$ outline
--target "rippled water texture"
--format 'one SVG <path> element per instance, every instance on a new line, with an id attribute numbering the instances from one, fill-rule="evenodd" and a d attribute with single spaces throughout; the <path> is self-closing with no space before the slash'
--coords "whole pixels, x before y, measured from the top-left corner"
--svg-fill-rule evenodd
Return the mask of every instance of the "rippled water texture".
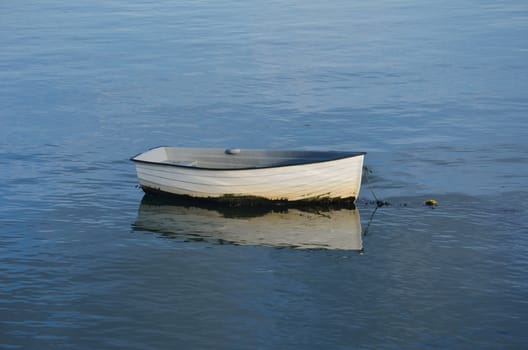
<path id="1" fill-rule="evenodd" d="M 0 348 L 4 349 L 351 349 L 525 349 L 528 343 L 528 237 L 528 139 L 526 118 L 528 109 L 528 6 L 522 1 L 302 1 L 46 1 L 0 1 L 0 321 Z M 142 196 L 130 157 L 157 145 L 367 151 L 368 176 L 355 209 L 244 211 L 169 203 Z M 373 195 L 392 204 L 375 210 Z M 422 205 L 429 198 L 439 201 L 435 209 Z"/>

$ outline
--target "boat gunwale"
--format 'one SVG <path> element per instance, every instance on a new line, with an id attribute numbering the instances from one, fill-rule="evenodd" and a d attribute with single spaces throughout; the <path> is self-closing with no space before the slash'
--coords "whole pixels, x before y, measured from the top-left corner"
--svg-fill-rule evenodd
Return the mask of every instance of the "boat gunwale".
<path id="1" fill-rule="evenodd" d="M 130 158 L 131 161 L 139 163 L 179 168 L 196 170 L 219 171 L 232 171 L 255 170 L 301 166 L 335 161 L 367 155 L 367 152 L 355 152 L 333 151 L 321 151 L 299 150 L 275 150 L 253 149 L 247 149 L 250 151 L 266 151 L 289 152 L 307 152 L 335 154 L 341 156 L 325 159 L 305 162 L 299 163 L 283 164 L 267 166 L 242 167 L 236 168 L 219 168 L 217 167 L 213 168 L 209 167 L 191 166 L 179 164 L 159 162 L 160 161 L 152 161 L 136 159 L 137 157 L 155 149 L 162 148 L 173 148 L 175 147 L 163 146 L 159 146 L 140 153 Z"/>

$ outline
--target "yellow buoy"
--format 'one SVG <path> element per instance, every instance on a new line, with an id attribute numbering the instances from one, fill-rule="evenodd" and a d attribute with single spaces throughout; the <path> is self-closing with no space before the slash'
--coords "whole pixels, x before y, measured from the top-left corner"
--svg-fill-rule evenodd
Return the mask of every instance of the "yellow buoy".
<path id="1" fill-rule="evenodd" d="M 425 201 L 425 205 L 430 206 L 435 206 L 439 203 L 435 200 L 433 199 L 429 199 Z"/>

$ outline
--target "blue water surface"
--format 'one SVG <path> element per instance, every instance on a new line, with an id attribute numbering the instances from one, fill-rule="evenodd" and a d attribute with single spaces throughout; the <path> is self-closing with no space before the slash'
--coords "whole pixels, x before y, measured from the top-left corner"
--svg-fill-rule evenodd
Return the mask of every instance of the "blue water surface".
<path id="1" fill-rule="evenodd" d="M 528 203 L 528 64 L 528 5 L 521 0 L 405 1 L 171 1 L 74 1 L 0 1 L 0 324 L 0 349 L 525 349 L 528 345 Z M 370 189 L 364 182 L 358 203 L 362 226 L 362 250 L 303 249 L 302 242 L 295 242 L 298 249 L 225 241 L 222 227 L 186 219 L 165 231 L 138 225 L 143 198 L 130 157 L 157 145 L 366 151 Z M 392 204 L 374 210 L 374 195 Z M 422 204 L 431 197 L 440 204 L 433 209 Z"/>

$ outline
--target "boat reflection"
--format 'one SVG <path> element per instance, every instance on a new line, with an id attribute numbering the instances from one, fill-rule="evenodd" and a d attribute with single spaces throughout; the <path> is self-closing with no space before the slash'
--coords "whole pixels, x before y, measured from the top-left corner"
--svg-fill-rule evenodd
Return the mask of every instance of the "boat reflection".
<path id="1" fill-rule="evenodd" d="M 316 208 L 252 207 L 215 206 L 193 202 L 188 203 L 180 201 L 174 202 L 145 195 L 139 207 L 137 220 L 133 226 L 135 231 L 145 231 L 158 233 L 166 237 L 188 240 L 228 243 L 239 245 L 252 245 L 295 248 L 304 249 L 337 249 L 362 251 L 362 239 L 360 218 L 358 208 Z"/>

